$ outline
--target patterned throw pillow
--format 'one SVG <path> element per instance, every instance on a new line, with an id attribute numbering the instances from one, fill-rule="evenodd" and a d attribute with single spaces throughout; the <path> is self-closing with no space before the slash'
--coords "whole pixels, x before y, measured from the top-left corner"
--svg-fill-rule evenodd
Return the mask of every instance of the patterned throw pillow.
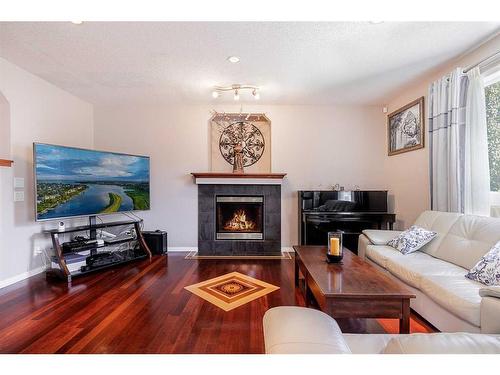
<path id="1" fill-rule="evenodd" d="M 396 249 L 405 255 L 412 253 L 418 250 L 433 239 L 437 234 L 436 232 L 430 231 L 415 225 L 404 231 L 396 237 L 388 242 L 387 245 L 392 247 Z"/>
<path id="2" fill-rule="evenodd" d="M 465 276 L 467 278 L 471 280 L 479 282 L 486 285 L 493 286 L 500 286 L 500 240 L 491 248 Z"/>

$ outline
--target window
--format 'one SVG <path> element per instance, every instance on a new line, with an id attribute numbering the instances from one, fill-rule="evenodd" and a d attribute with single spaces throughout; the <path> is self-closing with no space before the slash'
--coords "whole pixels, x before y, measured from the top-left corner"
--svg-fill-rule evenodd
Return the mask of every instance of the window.
<path id="1" fill-rule="evenodd" d="M 485 87 L 487 125 L 489 158 L 490 170 L 490 190 L 496 192 L 500 191 L 500 79 L 498 81 Z"/>
<path id="2" fill-rule="evenodd" d="M 486 110 L 487 124 L 488 146 L 490 173 L 491 209 L 491 216 L 500 217 L 500 70 L 496 74 L 485 77 L 485 88 Z"/>

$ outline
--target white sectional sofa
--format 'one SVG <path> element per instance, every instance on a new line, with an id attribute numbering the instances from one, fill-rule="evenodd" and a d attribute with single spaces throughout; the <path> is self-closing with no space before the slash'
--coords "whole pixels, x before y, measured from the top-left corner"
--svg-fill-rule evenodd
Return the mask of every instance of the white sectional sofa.
<path id="1" fill-rule="evenodd" d="M 412 334 L 408 335 L 380 334 L 343 334 L 335 320 L 323 312 L 307 308 L 291 306 L 283 306 L 270 309 L 264 315 L 263 324 L 265 347 L 266 354 L 496 354 L 500 353 L 500 336 L 494 335 L 463 333 Z"/>
<path id="2" fill-rule="evenodd" d="M 415 225 L 437 232 L 437 236 L 417 252 L 405 255 L 386 245 L 388 241 L 396 236 L 401 231 L 365 230 L 359 238 L 358 254 L 396 279 L 404 283 L 417 297 L 411 301 L 411 308 L 418 313 L 442 332 L 500 333 L 500 287 L 487 287 L 480 283 L 466 279 L 465 275 L 490 248 L 500 240 L 500 219 L 433 211 L 427 211 L 422 213 L 416 221 Z"/>

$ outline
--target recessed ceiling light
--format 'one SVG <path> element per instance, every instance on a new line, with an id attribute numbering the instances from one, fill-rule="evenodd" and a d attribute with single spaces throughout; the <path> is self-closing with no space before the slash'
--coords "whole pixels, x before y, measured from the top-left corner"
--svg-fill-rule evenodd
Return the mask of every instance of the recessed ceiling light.
<path id="1" fill-rule="evenodd" d="M 240 60 L 240 58 L 236 56 L 231 56 L 227 58 L 228 61 L 232 63 L 238 63 Z"/>
<path id="2" fill-rule="evenodd" d="M 70 22 L 76 25 L 79 25 L 83 23 L 83 21 L 72 21 Z"/>

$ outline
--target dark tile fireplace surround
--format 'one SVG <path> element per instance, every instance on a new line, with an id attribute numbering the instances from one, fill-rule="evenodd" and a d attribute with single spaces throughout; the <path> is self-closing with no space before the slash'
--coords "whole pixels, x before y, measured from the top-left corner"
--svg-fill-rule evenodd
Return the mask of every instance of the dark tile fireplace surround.
<path id="1" fill-rule="evenodd" d="M 237 184 L 220 183 L 198 184 L 198 254 L 203 256 L 238 255 L 281 255 L 281 184 L 252 184 L 250 179 L 247 184 L 242 182 Z"/>

